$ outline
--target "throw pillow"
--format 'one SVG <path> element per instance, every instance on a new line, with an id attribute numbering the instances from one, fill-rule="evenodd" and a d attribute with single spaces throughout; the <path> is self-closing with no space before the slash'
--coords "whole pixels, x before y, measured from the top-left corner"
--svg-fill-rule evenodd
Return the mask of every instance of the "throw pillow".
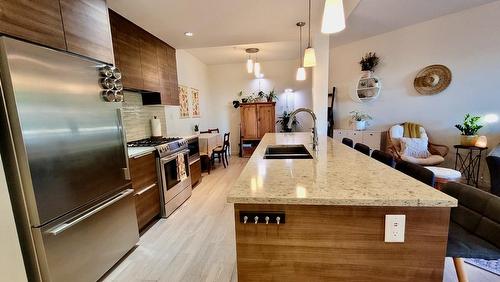
<path id="1" fill-rule="evenodd" d="M 400 138 L 401 148 L 401 155 L 404 155 L 416 158 L 427 158 L 431 155 L 429 151 L 428 150 L 428 139 L 426 138 L 414 138 L 402 137 Z"/>

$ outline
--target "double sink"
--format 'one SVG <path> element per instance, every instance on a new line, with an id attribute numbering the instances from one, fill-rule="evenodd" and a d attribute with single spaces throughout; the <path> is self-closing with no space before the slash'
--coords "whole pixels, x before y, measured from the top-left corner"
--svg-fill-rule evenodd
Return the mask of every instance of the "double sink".
<path id="1" fill-rule="evenodd" d="M 313 158 L 309 152 L 304 145 L 268 145 L 264 155 L 264 159 L 311 159 Z"/>

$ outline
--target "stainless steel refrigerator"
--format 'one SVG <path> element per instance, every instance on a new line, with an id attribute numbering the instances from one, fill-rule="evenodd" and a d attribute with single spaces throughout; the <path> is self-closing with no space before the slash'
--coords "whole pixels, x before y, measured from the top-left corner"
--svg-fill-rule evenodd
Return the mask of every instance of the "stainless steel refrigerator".
<path id="1" fill-rule="evenodd" d="M 121 103 L 103 101 L 99 80 L 102 63 L 71 54 L 42 47 L 6 37 L 0 37 L 0 70 L 2 97 L 0 108 L 1 151 L 21 242 L 24 260 L 30 280 L 57 281 L 96 281 L 137 243 L 139 237 L 132 190 L 127 176 L 128 166 L 125 141 L 120 112 Z"/>

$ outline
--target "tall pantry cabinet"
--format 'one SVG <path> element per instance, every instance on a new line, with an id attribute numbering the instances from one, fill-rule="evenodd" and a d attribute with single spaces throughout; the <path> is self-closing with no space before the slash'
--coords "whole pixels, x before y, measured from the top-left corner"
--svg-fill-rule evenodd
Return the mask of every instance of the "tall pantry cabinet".
<path id="1" fill-rule="evenodd" d="M 243 157 L 249 157 L 253 152 L 262 138 L 263 138 L 266 133 L 274 133 L 276 128 L 275 121 L 275 102 L 259 102 L 257 103 L 244 103 L 240 105 L 240 115 L 241 119 L 240 132 L 240 155 Z"/>

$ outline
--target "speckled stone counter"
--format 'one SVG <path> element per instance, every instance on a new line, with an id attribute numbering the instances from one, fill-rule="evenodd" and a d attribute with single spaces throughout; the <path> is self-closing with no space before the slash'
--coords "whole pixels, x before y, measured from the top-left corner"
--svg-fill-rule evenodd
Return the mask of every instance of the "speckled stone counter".
<path id="1" fill-rule="evenodd" d="M 282 204 L 315 205 L 364 206 L 436 207 L 454 207 L 458 204 L 455 199 L 435 189 L 350 148 L 326 136 L 319 136 L 319 151 L 312 151 L 311 133 L 268 133 L 262 140 L 231 190 L 227 199 L 229 203 L 250 204 Z M 267 145 L 305 144 L 314 159 L 263 159 Z"/>

